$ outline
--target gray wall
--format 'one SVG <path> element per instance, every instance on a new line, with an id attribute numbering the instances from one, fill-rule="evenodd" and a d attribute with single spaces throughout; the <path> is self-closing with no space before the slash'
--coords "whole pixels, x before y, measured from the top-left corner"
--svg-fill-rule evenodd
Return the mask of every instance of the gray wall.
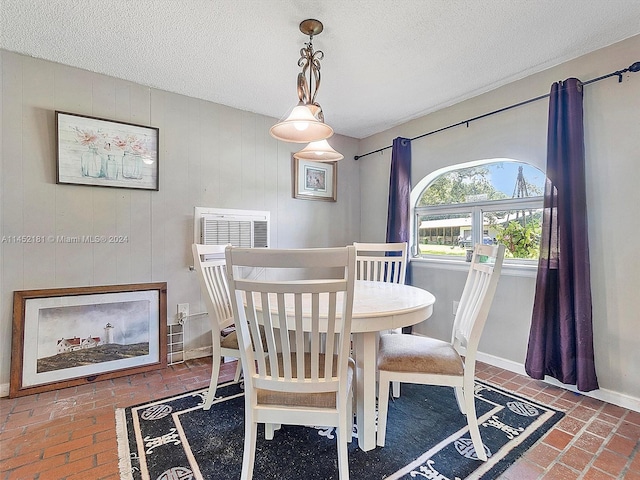
<path id="1" fill-rule="evenodd" d="M 637 345 L 640 338 L 640 270 L 635 250 L 640 228 L 634 210 L 640 202 L 640 73 L 624 75 L 622 84 L 615 77 L 586 86 L 584 103 L 589 235 L 590 243 L 596 366 L 601 388 L 614 393 L 620 398 L 627 397 L 640 409 L 640 350 Z M 474 160 L 503 157 L 526 161 L 545 170 L 546 157 L 547 101 L 543 100 L 440 133 L 414 141 L 412 145 L 412 179 L 414 185 L 430 172 L 446 166 Z M 531 98 L 548 93 L 553 82 L 575 76 L 585 81 L 627 67 L 640 59 L 640 35 L 434 113 L 360 141 L 359 154 L 388 146 L 397 135 L 409 138 Z M 523 364 L 526 352 L 535 284 L 534 278 L 518 276 L 506 272 L 500 282 L 491 315 L 479 348 L 482 352 L 518 364 Z M 389 150 L 360 159 L 361 204 L 367 206 L 361 217 L 361 241 L 384 240 L 390 154 Z M 418 327 L 418 331 L 448 338 L 452 319 L 452 302 L 461 292 L 465 276 L 464 271 L 438 268 L 429 263 L 414 262 L 415 283 L 433 292 L 438 300 L 433 317 Z"/>
<path id="2" fill-rule="evenodd" d="M 271 212 L 271 242 L 274 247 L 342 246 L 359 238 L 360 199 L 357 163 L 347 160 L 339 162 L 337 203 L 292 199 L 291 154 L 304 146 L 278 142 L 267 133 L 274 119 L 37 59 L 1 50 L 2 91 L 0 186 L 0 235 L 127 235 L 130 241 L 124 244 L 0 244 L 0 386 L 6 395 L 9 381 L 13 290 L 167 281 L 168 285 L 168 319 L 173 323 L 178 303 L 189 303 L 191 313 L 204 312 L 196 274 L 187 269 L 192 263 L 190 248 L 193 238 L 193 211 L 195 206 L 266 210 Z M 160 188 L 159 192 L 55 184 L 55 109 L 160 128 Z M 211 344 L 207 317 L 192 317 L 186 325 L 188 350 L 203 348 Z M 356 154 L 357 140 L 334 135 L 332 146 L 350 159 Z"/>
<path id="3" fill-rule="evenodd" d="M 128 235 L 130 243 L 118 245 L 41 244 L 37 245 L 2 244 L 0 250 L 0 387 L 5 394 L 9 376 L 13 290 L 160 281 L 168 281 L 168 314 L 172 320 L 178 303 L 190 303 L 192 312 L 204 311 L 195 275 L 189 272 L 193 206 L 271 210 L 273 245 L 281 247 L 340 245 L 356 240 L 381 241 L 385 236 L 390 149 L 353 162 L 352 156 L 389 145 L 395 136 L 411 137 L 548 92 L 552 82 L 574 76 L 586 80 L 626 67 L 639 59 L 640 35 L 620 43 L 363 140 L 335 136 L 331 144 L 345 155 L 338 168 L 338 203 L 297 200 L 291 198 L 291 154 L 297 146 L 277 142 L 267 134 L 273 119 L 0 50 L 2 109 L 0 120 L 0 235 Z M 640 74 L 626 74 L 621 85 L 613 78 L 585 87 L 585 119 L 588 202 L 596 360 L 601 387 L 640 400 L 639 350 L 640 272 L 632 249 L 640 231 L 631 209 L 640 203 Z M 160 192 L 63 185 L 55 185 L 55 109 L 160 127 Z M 477 159 L 507 157 L 530 162 L 545 170 L 547 101 L 541 101 L 413 142 L 413 183 L 440 167 Z M 534 279 L 505 273 L 480 348 L 484 353 L 516 363 L 524 362 L 534 289 Z M 434 292 L 438 300 L 433 317 L 418 330 L 446 338 L 451 325 L 451 302 L 461 293 L 465 272 L 415 263 L 415 282 Z M 209 343 L 206 317 L 195 317 L 187 323 L 188 348 L 201 348 Z"/>

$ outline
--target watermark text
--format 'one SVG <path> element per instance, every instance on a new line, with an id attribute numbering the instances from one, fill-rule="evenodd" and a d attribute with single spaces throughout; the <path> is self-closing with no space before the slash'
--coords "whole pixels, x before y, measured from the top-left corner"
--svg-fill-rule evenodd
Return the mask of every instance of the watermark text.
<path id="1" fill-rule="evenodd" d="M 1 237 L 1 244 L 68 244 L 72 243 L 81 244 L 111 244 L 128 243 L 130 238 L 126 235 L 80 235 L 76 236 L 58 235 L 5 235 Z"/>

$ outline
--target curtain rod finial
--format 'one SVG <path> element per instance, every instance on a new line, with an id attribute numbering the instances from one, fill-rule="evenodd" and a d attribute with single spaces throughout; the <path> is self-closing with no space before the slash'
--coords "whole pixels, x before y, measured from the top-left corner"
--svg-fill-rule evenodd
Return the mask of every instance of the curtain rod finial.
<path id="1" fill-rule="evenodd" d="M 632 72 L 639 72 L 640 70 L 640 61 L 633 63 L 632 65 L 628 67 L 628 70 Z"/>

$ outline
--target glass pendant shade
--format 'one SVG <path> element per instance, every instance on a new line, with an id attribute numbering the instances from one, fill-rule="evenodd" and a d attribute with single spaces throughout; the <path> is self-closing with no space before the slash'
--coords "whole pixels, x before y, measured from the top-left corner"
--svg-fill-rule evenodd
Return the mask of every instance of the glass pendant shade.
<path id="1" fill-rule="evenodd" d="M 343 159 L 343 155 L 333 149 L 329 144 L 325 138 L 323 140 L 312 142 L 300 151 L 295 153 L 293 157 L 300 159 L 310 161 L 335 161 Z"/>
<path id="2" fill-rule="evenodd" d="M 284 120 L 271 127 L 270 134 L 275 138 L 286 142 L 301 143 L 314 142 L 328 138 L 333 134 L 333 130 L 330 126 L 319 120 L 313 114 L 308 105 L 302 104 L 298 104 L 292 111 L 290 115 Z"/>

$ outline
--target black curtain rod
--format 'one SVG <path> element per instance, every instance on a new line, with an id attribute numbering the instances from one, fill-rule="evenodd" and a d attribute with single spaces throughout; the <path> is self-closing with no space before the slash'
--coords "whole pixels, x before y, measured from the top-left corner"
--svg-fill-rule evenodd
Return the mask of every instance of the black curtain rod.
<path id="1" fill-rule="evenodd" d="M 411 141 L 415 140 L 462 125 L 467 125 L 471 122 L 499 113 L 518 107 L 549 97 L 549 94 L 546 94 L 533 98 L 487 113 L 453 124 L 441 128 L 409 139 Z M 587 85 L 614 76 L 618 76 L 618 82 L 621 83 L 623 74 L 627 72 L 636 72 L 640 71 L 640 61 L 637 61 L 627 68 L 617 71 L 583 82 L 583 85 Z M 354 160 L 376 153 L 380 152 L 393 147 L 391 145 L 360 155 L 354 156 Z"/>

